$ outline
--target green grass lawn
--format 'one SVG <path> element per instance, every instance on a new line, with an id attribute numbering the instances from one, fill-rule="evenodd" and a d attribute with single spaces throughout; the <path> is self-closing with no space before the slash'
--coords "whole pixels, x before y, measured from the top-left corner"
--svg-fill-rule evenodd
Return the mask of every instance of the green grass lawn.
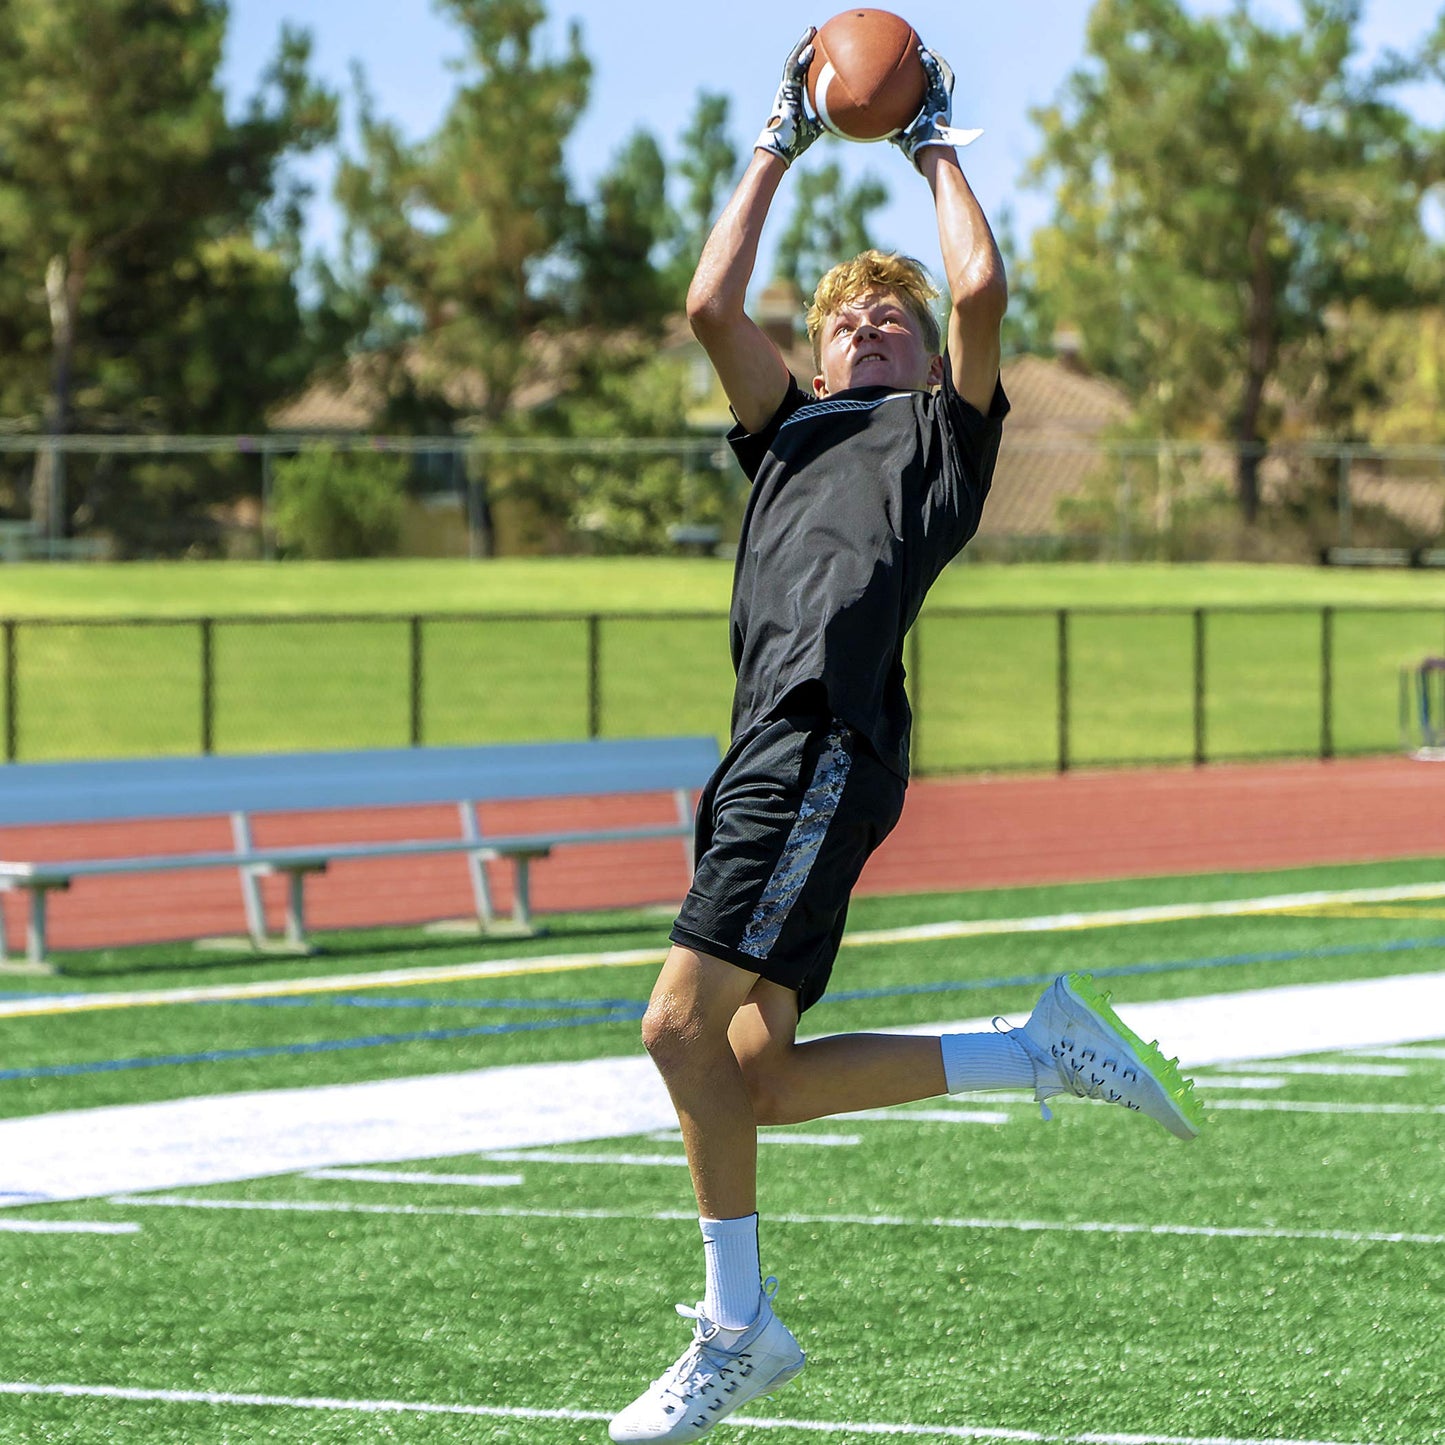
<path id="1" fill-rule="evenodd" d="M 205 737 L 205 636 L 194 618 L 212 617 L 210 744 L 218 752 L 405 745 L 412 740 L 413 694 L 424 744 L 639 735 L 726 731 L 731 682 L 725 621 L 731 568 L 721 561 L 628 559 L 487 562 L 22 566 L 0 569 L 0 615 L 12 616 L 12 669 L 0 682 L 15 759 L 198 752 Z M 1119 566 L 954 566 L 940 580 L 912 640 L 909 664 L 919 723 L 915 762 L 922 772 L 1054 766 L 1063 736 L 1071 765 L 1192 761 L 1200 744 L 1211 759 L 1381 752 L 1397 747 L 1400 671 L 1445 650 L 1445 576 L 1295 568 Z M 1061 728 L 1058 609 L 1069 608 L 1068 690 Z M 1205 610 L 1203 707 L 1195 713 L 1195 608 Z M 1322 607 L 1333 608 L 1329 717 L 1325 717 Z M 410 617 L 423 616 L 414 676 Z"/>
<path id="2" fill-rule="evenodd" d="M 216 616 L 374 613 L 725 610 L 732 577 L 732 564 L 719 559 L 539 559 L 419 560 L 331 563 L 232 563 L 16 564 L 0 568 L 0 617 Z M 980 607 L 1304 605 L 1401 605 L 1445 608 L 1445 572 L 1375 571 L 1284 566 L 1135 564 L 974 565 L 963 560 L 946 571 L 931 594 L 934 605 Z"/>
<path id="3" fill-rule="evenodd" d="M 1199 1070 L 1207 1127 L 1188 1146 L 1114 1108 L 1065 1102 L 1047 1127 L 1025 1095 L 962 1098 L 957 1122 L 933 1119 L 939 1102 L 767 1131 L 760 1159 L 765 1267 L 781 1276 L 779 1307 L 811 1357 L 801 1380 L 743 1413 L 774 1424 L 722 1426 L 714 1438 L 749 1445 L 827 1445 L 871 1438 L 1261 1442 L 1421 1445 L 1439 1438 L 1438 1382 L 1445 1358 L 1437 1311 L 1445 1279 L 1445 1204 L 1440 1193 L 1440 1041 L 1394 1056 L 1327 1053 L 1269 1068 Z M 91 1221 L 138 1228 L 127 1235 L 0 1234 L 6 1328 L 0 1339 L 0 1437 L 39 1442 L 477 1442 L 584 1445 L 605 1439 L 604 1420 L 678 1353 L 687 1335 L 670 1302 L 696 1299 L 701 1273 L 691 1196 L 676 1139 L 648 1136 L 594 1140 L 584 1164 L 546 1147 L 501 1164 L 472 1153 L 375 1167 L 451 1176 L 515 1170 L 522 1181 L 504 1188 L 289 1174 L 191 1189 L 0 1211 L 0 1220 Z M 220 1001 L 0 1020 L 3 1115 L 638 1053 L 636 1017 L 654 970 L 633 966 L 315 994 L 284 1007 Z M 848 947 L 810 1032 L 898 1025 L 1000 1012 L 1021 1019 L 1047 973 L 1079 966 L 1107 972 L 1121 1012 L 1143 1001 L 1441 969 L 1445 924 L 1438 904 Z M 1439 859 L 1406 864 L 859 901 L 852 930 L 1439 879 Z M 333 937 L 316 960 L 220 960 L 198 973 L 175 948 L 74 957 L 65 991 L 317 975 L 482 958 L 509 947 L 395 937 Z M 608 915 L 558 920 L 553 953 L 657 941 L 661 919 Z M 579 1008 L 633 1013 L 574 1027 Z"/>

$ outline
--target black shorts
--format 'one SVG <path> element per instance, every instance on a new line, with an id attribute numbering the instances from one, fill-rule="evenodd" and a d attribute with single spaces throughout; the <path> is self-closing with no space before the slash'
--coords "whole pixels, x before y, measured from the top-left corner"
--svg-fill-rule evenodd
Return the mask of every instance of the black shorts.
<path id="1" fill-rule="evenodd" d="M 701 794 L 696 816 L 696 873 L 670 937 L 675 943 L 729 962 L 798 992 L 800 1013 L 823 997 L 843 933 L 850 894 L 868 857 L 895 826 L 902 808 L 906 783 L 884 766 L 857 733 L 833 719 L 784 715 L 734 743 Z"/>

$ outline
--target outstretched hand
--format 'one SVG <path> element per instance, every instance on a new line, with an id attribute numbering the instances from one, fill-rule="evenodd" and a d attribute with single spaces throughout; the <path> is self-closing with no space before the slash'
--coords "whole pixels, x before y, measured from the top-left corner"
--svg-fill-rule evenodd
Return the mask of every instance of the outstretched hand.
<path id="1" fill-rule="evenodd" d="M 789 165 L 806 151 L 823 131 L 822 123 L 808 113 L 805 102 L 806 74 L 814 53 L 812 43 L 817 27 L 809 26 L 788 56 L 769 120 L 755 143 L 755 148 L 770 152 Z"/>
<path id="2" fill-rule="evenodd" d="M 920 112 L 906 128 L 893 138 L 893 142 L 916 167 L 920 169 L 919 152 L 927 146 L 966 146 L 982 134 L 981 130 L 961 130 L 951 126 L 954 75 L 946 60 L 921 44 L 918 55 L 928 77 L 928 85 Z"/>

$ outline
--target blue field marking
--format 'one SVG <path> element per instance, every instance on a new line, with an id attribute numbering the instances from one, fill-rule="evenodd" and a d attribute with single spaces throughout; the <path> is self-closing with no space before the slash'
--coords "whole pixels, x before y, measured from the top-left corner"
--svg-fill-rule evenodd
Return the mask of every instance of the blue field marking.
<path id="1" fill-rule="evenodd" d="M 604 1015 L 591 1013 L 580 1017 L 464 1027 L 280 1045 L 258 1046 L 169 1055 L 145 1056 L 71 1064 L 0 1070 L 0 1082 L 118 1072 L 156 1067 L 251 1060 L 359 1050 L 411 1043 L 427 1043 L 477 1037 L 567 1028 L 605 1022 L 634 1022 L 641 1019 L 646 1004 L 638 1001 Z"/>
<path id="2" fill-rule="evenodd" d="M 1094 978 L 1115 978 L 1159 974 L 1197 969 L 1223 968 L 1253 964 L 1300 961 L 1432 949 L 1445 949 L 1445 936 L 1297 950 L 1270 951 L 1109 967 L 1090 966 L 1087 970 Z M 829 991 L 822 1002 L 842 1002 L 924 994 L 941 994 L 1049 984 L 1057 977 L 1058 969 L 1048 972 L 1002 978 L 952 981 L 871 989 Z"/>
<path id="3" fill-rule="evenodd" d="M 69 1077 L 168 1066 L 217 1063 L 362 1050 L 411 1043 L 426 1043 L 640 1021 L 647 1005 L 644 1000 L 432 1000 L 417 998 L 388 1001 L 342 994 L 341 1000 L 358 1007 L 428 1007 L 523 1008 L 567 1012 L 561 1017 L 297 1043 L 0 1070 L 0 1083 L 32 1079 Z M 1445 936 L 1306 949 L 1270 951 L 1094 968 L 1089 970 L 1095 978 L 1116 978 L 1257 964 L 1373 955 L 1445 948 Z M 1052 982 L 1056 972 L 830 992 L 823 1003 L 1039 986 Z M 248 1006 L 258 1003 L 277 1006 L 314 1007 L 335 1001 L 334 996 L 318 995 L 308 997 L 243 1000 Z"/>
<path id="4" fill-rule="evenodd" d="M 308 995 L 209 1000 L 201 1001 L 208 1006 L 232 1006 L 239 1002 L 248 1007 L 287 1008 L 306 1008 L 320 1006 L 334 1006 L 365 1009 L 422 1009 L 521 1010 L 575 1013 L 606 1013 L 633 1007 L 634 999 L 596 999 L 496 998 L 444 999 L 421 996 L 316 993 Z"/>

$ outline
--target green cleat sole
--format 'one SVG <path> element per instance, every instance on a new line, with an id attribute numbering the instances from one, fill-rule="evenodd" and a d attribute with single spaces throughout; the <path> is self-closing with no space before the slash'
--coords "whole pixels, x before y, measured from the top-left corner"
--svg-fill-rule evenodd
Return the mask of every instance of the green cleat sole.
<path id="1" fill-rule="evenodd" d="M 1203 1104 L 1196 1094 L 1193 1080 L 1180 1073 L 1177 1059 L 1165 1059 L 1156 1042 L 1145 1043 L 1119 1017 L 1112 1007 L 1109 993 L 1101 989 L 1091 974 L 1071 973 L 1066 976 L 1067 986 L 1079 1001 L 1099 1016 L 1127 1042 L 1170 1101 L 1171 1107 L 1177 1112 L 1181 1129 L 1174 1131 L 1179 1137 L 1192 1138 L 1198 1134 L 1205 1122 Z"/>

